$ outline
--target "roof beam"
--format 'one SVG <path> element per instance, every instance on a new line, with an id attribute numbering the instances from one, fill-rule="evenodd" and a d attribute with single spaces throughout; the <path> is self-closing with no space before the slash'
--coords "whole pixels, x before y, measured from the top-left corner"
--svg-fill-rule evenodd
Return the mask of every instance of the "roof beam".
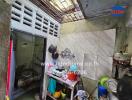
<path id="1" fill-rule="evenodd" d="M 59 22 L 62 22 L 62 17 L 61 13 L 57 12 L 57 10 L 51 10 L 54 8 L 51 9 L 49 5 L 48 5 L 44 2 L 41 0 L 30 0 L 30 1 L 39 7 L 48 14 L 52 17 Z M 50 8 L 50 9 L 49 10 L 49 8 Z"/>

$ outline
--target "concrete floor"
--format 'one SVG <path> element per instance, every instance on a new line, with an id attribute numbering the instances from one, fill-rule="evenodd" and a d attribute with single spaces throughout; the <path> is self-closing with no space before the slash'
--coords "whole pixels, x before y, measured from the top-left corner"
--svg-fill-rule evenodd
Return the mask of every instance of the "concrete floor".
<path id="1" fill-rule="evenodd" d="M 17 100 L 35 100 L 35 96 L 31 94 L 27 93 L 29 94 L 26 94 L 16 99 Z"/>
<path id="2" fill-rule="evenodd" d="M 15 100 L 35 100 L 35 98 L 33 96 L 29 95 L 26 95 L 22 96 Z"/>
<path id="3" fill-rule="evenodd" d="M 36 100 L 35 97 L 36 94 L 38 93 L 37 90 L 33 90 L 29 92 L 28 92 L 25 94 L 21 96 L 14 100 Z"/>

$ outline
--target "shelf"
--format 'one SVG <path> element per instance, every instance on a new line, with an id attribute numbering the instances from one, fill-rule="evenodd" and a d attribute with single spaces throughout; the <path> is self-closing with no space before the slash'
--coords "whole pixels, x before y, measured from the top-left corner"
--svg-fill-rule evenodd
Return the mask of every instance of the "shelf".
<path id="1" fill-rule="evenodd" d="M 65 84 L 69 86 L 68 87 L 71 89 L 75 89 L 74 88 L 79 81 L 80 80 L 74 81 L 65 80 L 61 78 L 49 73 L 50 72 L 45 73 L 50 77 L 51 77 L 57 80 L 57 81 Z"/>
<path id="2" fill-rule="evenodd" d="M 67 100 L 73 100 L 74 96 L 74 91 L 75 87 L 79 81 L 80 80 L 74 81 L 69 81 L 71 80 L 61 78 L 56 76 L 49 72 L 48 72 L 45 74 L 49 77 L 51 77 L 56 80 L 60 83 L 62 83 L 66 85 L 67 87 L 67 88 L 71 89 L 71 95 L 70 99 L 68 98 L 64 99 Z M 51 95 L 48 93 L 46 93 L 46 96 L 48 96 L 52 98 L 54 100 L 59 100 L 57 99 L 56 99 Z"/>

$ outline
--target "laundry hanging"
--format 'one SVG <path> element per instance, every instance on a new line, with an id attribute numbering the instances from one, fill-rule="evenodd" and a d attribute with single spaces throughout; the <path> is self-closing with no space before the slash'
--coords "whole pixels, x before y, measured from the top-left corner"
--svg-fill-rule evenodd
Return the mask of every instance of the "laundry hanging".
<path id="1" fill-rule="evenodd" d="M 54 94 L 56 90 L 56 80 L 52 78 L 49 78 L 48 91 L 50 94 Z"/>

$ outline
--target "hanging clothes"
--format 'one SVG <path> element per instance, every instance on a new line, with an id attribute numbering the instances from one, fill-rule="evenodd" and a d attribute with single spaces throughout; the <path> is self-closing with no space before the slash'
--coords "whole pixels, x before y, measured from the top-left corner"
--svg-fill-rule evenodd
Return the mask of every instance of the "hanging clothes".
<path id="1" fill-rule="evenodd" d="M 50 94 L 54 94 L 56 90 L 56 80 L 52 78 L 49 78 L 48 91 Z"/>

